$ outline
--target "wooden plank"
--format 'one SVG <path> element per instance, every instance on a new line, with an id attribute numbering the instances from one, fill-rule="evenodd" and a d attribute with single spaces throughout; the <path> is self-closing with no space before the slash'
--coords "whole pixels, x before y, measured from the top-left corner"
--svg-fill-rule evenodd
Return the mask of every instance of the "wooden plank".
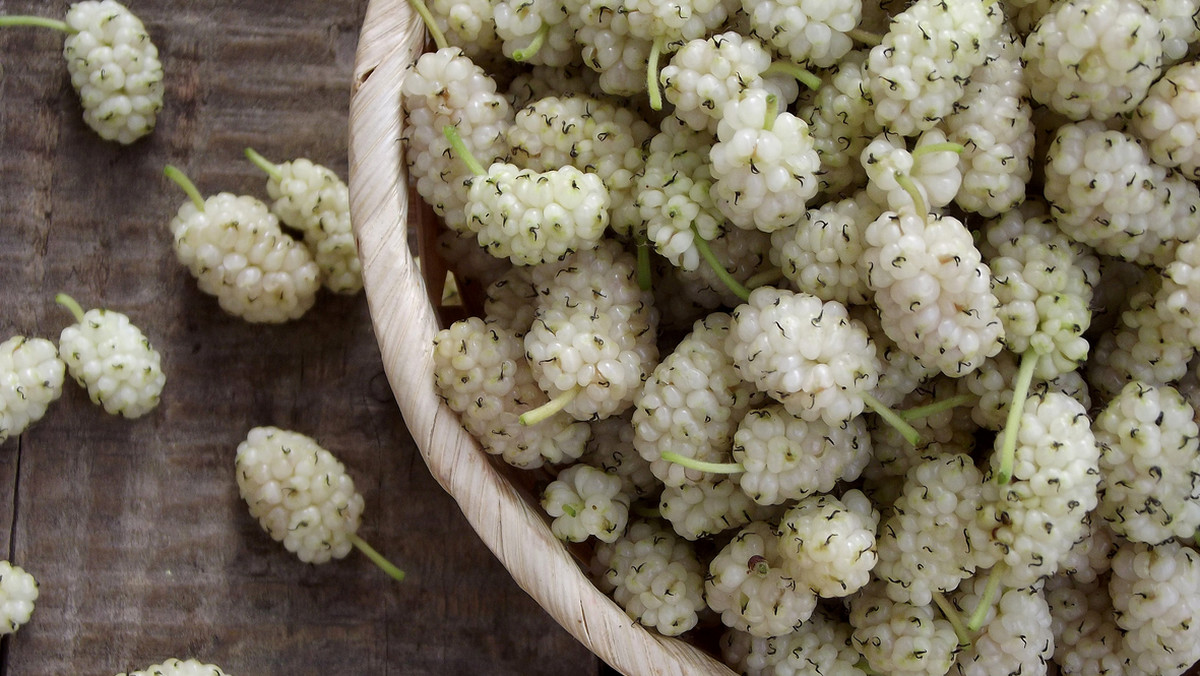
<path id="1" fill-rule="evenodd" d="M 162 353 L 168 381 L 160 408 L 136 421 L 109 417 L 72 382 L 40 423 L 0 447 L 0 552 L 37 575 L 42 589 L 32 622 L 6 641 L 0 672 L 8 674 L 115 673 L 171 658 L 195 656 L 221 665 L 231 674 L 316 673 L 351 668 L 367 674 L 586 674 L 600 671 L 599 662 L 529 599 L 472 533 L 455 504 L 429 476 L 387 388 L 365 298 L 323 295 L 303 319 L 281 326 L 251 325 L 223 314 L 174 258 L 167 223 L 185 197 L 161 175 L 167 162 L 183 167 L 206 194 L 224 190 L 265 196 L 264 176 L 241 155 L 247 145 L 278 161 L 306 155 L 346 176 L 347 109 L 355 46 L 367 0 L 260 2 L 139 0 L 128 3 L 145 20 L 166 67 L 167 106 L 153 135 L 127 148 L 103 142 L 84 126 L 60 56 L 62 35 L 27 28 L 0 30 L 4 72 L 0 80 L 0 340 L 17 332 L 55 339 L 70 318 L 52 299 L 65 290 L 86 306 L 105 305 L 130 315 Z M 310 434 L 345 461 L 367 503 L 361 535 L 408 572 L 408 581 L 395 585 L 360 554 L 322 567 L 303 564 L 264 534 L 238 496 L 231 465 L 237 444 L 255 425 L 277 425 Z M 63 15 L 67 2 L 0 1 L 0 12 Z"/>

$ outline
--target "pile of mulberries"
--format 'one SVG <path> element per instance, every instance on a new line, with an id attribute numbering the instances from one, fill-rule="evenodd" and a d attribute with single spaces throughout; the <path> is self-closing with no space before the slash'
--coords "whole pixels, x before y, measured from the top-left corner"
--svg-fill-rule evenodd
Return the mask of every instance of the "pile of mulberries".
<path id="1" fill-rule="evenodd" d="M 445 40 L 419 59 L 403 84 L 407 163 L 419 193 L 446 223 L 443 255 L 455 273 L 484 289 L 482 306 L 438 334 L 433 348 L 438 392 L 485 452 L 531 472 L 549 530 L 589 561 L 592 577 L 637 623 L 699 643 L 720 632 L 715 652 L 740 673 L 1034 674 L 1181 673 L 1196 662 L 1195 534 L 1200 527 L 1200 243 L 1200 79 L 1193 59 L 1200 35 L 1196 0 L 926 0 L 881 2 L 581 0 L 565 4 L 501 2 L 469 13 L 476 0 L 431 5 Z M 608 202 L 578 206 L 593 182 L 607 191 Z"/>

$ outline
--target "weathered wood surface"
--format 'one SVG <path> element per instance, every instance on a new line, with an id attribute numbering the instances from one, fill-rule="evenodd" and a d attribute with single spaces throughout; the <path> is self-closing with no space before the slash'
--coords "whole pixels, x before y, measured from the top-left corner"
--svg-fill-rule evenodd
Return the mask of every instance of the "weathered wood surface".
<path id="1" fill-rule="evenodd" d="M 86 307 L 107 306 L 130 315 L 162 353 L 168 381 L 159 409 L 135 421 L 108 416 L 71 381 L 44 419 L 0 448 L 0 555 L 36 574 L 42 589 L 32 621 L 0 644 L 0 674 L 111 674 L 191 655 L 221 665 L 231 674 L 313 674 L 350 669 L 363 674 L 588 674 L 602 669 L 598 662 L 521 591 L 469 528 L 453 500 L 429 477 L 388 389 L 364 295 L 347 298 L 325 293 L 303 319 L 281 326 L 251 325 L 223 314 L 174 258 L 166 223 L 185 198 L 161 173 L 167 162 L 186 170 L 205 194 L 227 191 L 265 196 L 264 176 L 241 155 L 247 145 L 278 161 L 306 155 L 345 176 L 349 85 L 365 0 L 298 0 L 287 2 L 128 0 L 128 4 L 146 23 L 166 68 L 167 104 L 153 135 L 127 148 L 104 142 L 85 127 L 61 57 L 62 36 L 46 29 L 0 29 L 0 341 L 16 333 L 56 339 L 70 318 L 52 299 L 67 291 Z M 310 434 L 346 462 L 367 502 L 361 535 L 408 572 L 408 581 L 396 585 L 360 555 L 320 567 L 303 564 L 264 534 L 239 499 L 232 470 L 233 451 L 251 426 L 276 425 Z M 0 12 L 63 16 L 67 2 L 0 0 Z"/>

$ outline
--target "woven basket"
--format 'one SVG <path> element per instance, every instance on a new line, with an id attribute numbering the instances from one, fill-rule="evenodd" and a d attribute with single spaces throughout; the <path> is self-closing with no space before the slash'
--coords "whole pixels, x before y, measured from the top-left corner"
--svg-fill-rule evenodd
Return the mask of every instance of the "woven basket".
<path id="1" fill-rule="evenodd" d="M 437 224 L 408 184 L 400 142 L 402 121 L 399 91 L 407 68 L 425 48 L 425 28 L 405 0 L 371 0 L 360 36 L 350 108 L 349 183 L 352 215 L 361 253 L 366 293 L 387 376 L 405 420 L 432 475 L 457 502 L 473 528 L 515 579 L 556 621 L 605 662 L 625 674 L 730 675 L 734 673 L 707 653 L 681 640 L 666 638 L 631 622 L 623 610 L 589 581 L 576 558 L 551 532 L 535 497 L 515 479 L 517 471 L 499 467 L 461 426 L 456 414 L 439 399 L 433 384 L 432 340 L 446 317 L 429 299 L 440 298 L 444 271 L 433 252 L 420 245 L 421 271 L 415 263 L 409 244 L 411 229 L 426 233 Z"/>

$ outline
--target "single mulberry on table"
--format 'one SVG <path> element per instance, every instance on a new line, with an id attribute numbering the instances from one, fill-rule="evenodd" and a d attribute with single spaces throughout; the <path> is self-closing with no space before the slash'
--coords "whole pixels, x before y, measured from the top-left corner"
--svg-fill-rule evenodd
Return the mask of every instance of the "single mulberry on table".
<path id="1" fill-rule="evenodd" d="M 76 300 L 60 293 L 55 300 L 72 314 L 75 322 L 62 330 L 59 340 L 59 352 L 71 376 L 86 389 L 93 402 L 103 406 L 108 413 L 129 418 L 141 417 L 156 408 L 166 381 L 159 352 L 153 348 L 149 340 L 127 315 L 110 309 L 100 308 L 84 311 Z"/>
<path id="2" fill-rule="evenodd" d="M 0 442 L 21 433 L 44 416 L 50 404 L 60 397 L 66 370 L 66 366 L 60 358 L 55 344 L 47 339 L 17 335 L 0 343 Z"/>
<path id="3" fill-rule="evenodd" d="M 0 561 L 0 635 L 4 635 L 14 633 L 31 619 L 39 593 L 39 586 L 34 576 L 19 566 L 14 565 L 8 561 Z"/>
<path id="4" fill-rule="evenodd" d="M 141 20 L 123 5 L 113 0 L 85 0 L 70 5 L 62 21 L 41 17 L 19 16 L 0 16 L 0 26 L 31 25 L 53 28 L 66 33 L 63 54 L 73 86 L 80 96 L 84 122 L 105 140 L 129 144 L 150 133 L 163 106 L 163 70 L 157 50 Z"/>
<path id="5" fill-rule="evenodd" d="M 270 426 L 252 428 L 237 448 L 234 460 L 236 480 L 240 494 L 252 514 L 268 534 L 305 563 L 320 564 L 345 557 L 352 548 L 357 548 L 393 578 L 403 580 L 405 574 L 381 556 L 357 535 L 364 503 L 344 465 L 312 438 L 297 432 Z"/>
<path id="6" fill-rule="evenodd" d="M 185 659 L 173 658 L 148 666 L 143 669 L 127 672 L 123 672 L 116 676 L 227 676 L 226 672 L 216 665 L 203 662 L 194 658 Z"/>

